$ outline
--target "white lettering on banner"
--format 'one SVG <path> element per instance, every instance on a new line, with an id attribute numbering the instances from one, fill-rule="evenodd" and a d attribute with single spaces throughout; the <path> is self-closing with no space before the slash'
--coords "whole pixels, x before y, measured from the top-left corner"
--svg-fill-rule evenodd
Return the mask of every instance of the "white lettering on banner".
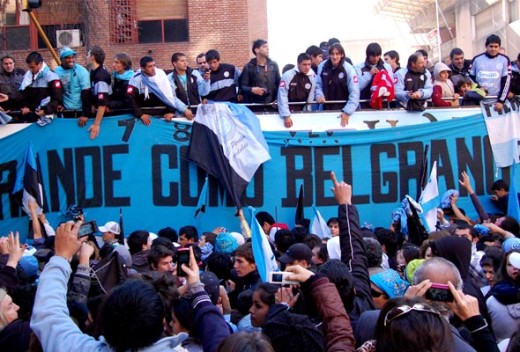
<path id="1" fill-rule="evenodd" d="M 487 79 L 498 79 L 499 77 L 499 72 L 495 71 L 479 71 L 477 72 L 477 76 L 478 78 Z"/>

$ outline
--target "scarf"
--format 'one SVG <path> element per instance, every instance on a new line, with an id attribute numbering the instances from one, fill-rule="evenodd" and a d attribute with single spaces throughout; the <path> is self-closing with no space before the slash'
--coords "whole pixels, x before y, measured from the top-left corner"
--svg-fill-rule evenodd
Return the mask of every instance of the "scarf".
<path id="1" fill-rule="evenodd" d="M 156 69 L 156 74 L 150 77 L 143 73 L 141 74 L 143 83 L 145 87 L 144 95 L 145 99 L 149 99 L 149 91 L 156 95 L 159 99 L 171 108 L 176 109 L 175 98 L 172 87 L 168 78 L 164 71 L 160 69 Z"/>
<path id="2" fill-rule="evenodd" d="M 113 77 L 120 80 L 129 80 L 134 76 L 135 72 L 132 70 L 127 70 L 122 73 L 113 72 Z"/>
<path id="3" fill-rule="evenodd" d="M 20 86 L 19 90 L 22 91 L 26 88 L 34 83 L 34 82 L 43 77 L 44 73 L 49 69 L 45 62 L 43 62 L 41 69 L 35 74 L 33 75 L 31 71 L 29 69 L 25 74 L 23 80 Z"/>

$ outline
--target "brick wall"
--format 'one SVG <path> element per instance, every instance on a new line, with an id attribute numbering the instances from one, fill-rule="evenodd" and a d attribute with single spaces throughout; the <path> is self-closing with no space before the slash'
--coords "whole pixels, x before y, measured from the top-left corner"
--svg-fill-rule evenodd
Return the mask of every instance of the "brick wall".
<path id="1" fill-rule="evenodd" d="M 151 55 L 155 59 L 158 66 L 165 69 L 171 69 L 171 55 L 177 51 L 186 53 L 191 67 L 196 67 L 195 57 L 200 53 L 211 49 L 217 49 L 221 55 L 221 61 L 242 67 L 252 57 L 251 46 L 253 40 L 259 38 L 267 38 L 267 7 L 266 0 L 223 0 L 216 2 L 210 2 L 206 0 L 187 0 L 187 9 L 189 33 L 189 42 L 184 42 L 161 44 L 110 44 L 109 33 L 110 29 L 109 20 L 110 8 L 107 0 L 92 0 L 91 4 L 96 9 L 95 20 L 89 31 L 84 32 L 86 44 L 101 46 L 107 53 L 106 67 L 110 67 L 113 56 L 119 52 L 126 52 L 132 57 L 134 68 L 138 67 L 139 59 L 145 55 Z M 13 52 L 21 67 L 24 67 L 25 58 L 31 50 Z M 86 47 L 77 48 L 79 63 L 85 64 Z M 49 66 L 54 67 L 55 63 L 50 54 L 47 50 L 41 50 Z M 160 6 L 168 1 L 146 0 L 136 0 L 141 1 L 149 1 L 151 6 Z"/>

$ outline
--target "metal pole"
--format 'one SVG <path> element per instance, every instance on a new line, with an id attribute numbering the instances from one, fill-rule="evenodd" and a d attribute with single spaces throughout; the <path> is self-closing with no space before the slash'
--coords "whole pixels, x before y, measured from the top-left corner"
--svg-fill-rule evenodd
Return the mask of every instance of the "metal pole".
<path id="1" fill-rule="evenodd" d="M 40 24 L 33 12 L 28 9 L 25 11 L 27 11 L 31 20 L 35 25 L 37 29 L 40 36 L 58 65 L 62 65 L 58 55 L 57 54 Z"/>
<path id="2" fill-rule="evenodd" d="M 438 55 L 438 59 L 440 63 L 442 61 L 441 44 L 440 29 L 439 14 L 440 8 L 439 10 L 439 5 L 438 0 L 435 0 L 436 14 L 437 34 Z"/>

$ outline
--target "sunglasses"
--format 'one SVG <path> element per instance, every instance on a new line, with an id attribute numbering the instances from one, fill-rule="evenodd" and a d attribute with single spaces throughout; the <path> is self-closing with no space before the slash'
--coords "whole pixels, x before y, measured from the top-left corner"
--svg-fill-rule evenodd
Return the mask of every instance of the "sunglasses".
<path id="1" fill-rule="evenodd" d="M 384 321 L 385 328 L 389 323 L 398 318 L 412 311 L 424 312 L 429 313 L 435 314 L 440 317 L 442 316 L 438 311 L 426 305 L 417 303 L 412 306 L 404 305 L 396 307 L 389 311 L 386 315 Z"/>

